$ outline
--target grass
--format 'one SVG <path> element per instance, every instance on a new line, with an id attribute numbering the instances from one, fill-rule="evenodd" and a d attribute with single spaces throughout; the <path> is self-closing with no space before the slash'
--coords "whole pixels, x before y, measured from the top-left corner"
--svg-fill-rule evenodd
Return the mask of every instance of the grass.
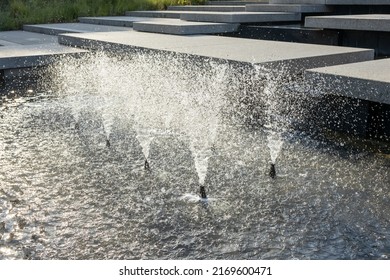
<path id="1" fill-rule="evenodd" d="M 135 10 L 158 9 L 164 9 L 170 5 L 203 4 L 206 0 L 0 0 L 0 30 L 7 30 L 20 29 L 23 24 L 53 23 L 58 22 L 75 22 L 79 16 L 95 16 L 124 15 L 125 11 Z"/>

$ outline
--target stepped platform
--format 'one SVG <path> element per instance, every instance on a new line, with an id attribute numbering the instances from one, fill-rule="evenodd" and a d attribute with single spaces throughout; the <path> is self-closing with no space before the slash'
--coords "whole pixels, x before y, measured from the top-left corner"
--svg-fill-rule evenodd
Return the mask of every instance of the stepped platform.
<path id="1" fill-rule="evenodd" d="M 252 1 L 208 1 L 207 0 L 206 5 L 238 5 L 255 4 L 261 4 L 259 3 L 268 4 L 269 2 L 269 0 L 254 0 Z"/>
<path id="2" fill-rule="evenodd" d="M 234 32 L 238 30 L 239 24 L 218 23 L 196 22 L 192 22 L 175 19 L 160 19 L 159 21 L 139 22 L 134 22 L 133 29 L 137 31 L 146 32 L 160 33 L 167 34 L 184 35 L 203 34 L 210 34 L 229 33 Z"/>
<path id="3" fill-rule="evenodd" d="M 326 0 L 326 4 L 329 5 L 390 5 L 389 1 L 387 0 Z"/>
<path id="4" fill-rule="evenodd" d="M 34 33 L 32 32 L 22 31 L 18 30 L 20 31 L 8 31 L 0 32 L 0 45 L 2 46 L 21 45 L 29 45 L 42 44 L 57 43 L 57 37 L 43 34 Z"/>
<path id="5" fill-rule="evenodd" d="M 111 26 L 107 26 L 91 24 L 77 23 L 58 23 L 56 24 L 44 24 L 28 25 L 24 25 L 23 28 L 26 31 L 40 33 L 50 35 L 58 35 L 62 33 L 74 33 L 95 32 L 121 31 L 127 31 L 131 29 L 126 27 Z"/>
<path id="6" fill-rule="evenodd" d="M 382 59 L 356 63 L 333 66 L 307 70 L 305 73 L 305 78 L 310 81 L 325 88 L 327 92 L 337 95 L 365 100 L 375 102 L 386 104 L 390 104 L 390 77 L 389 73 L 390 65 L 390 59 Z"/>
<path id="7" fill-rule="evenodd" d="M 262 4 L 250 4 L 246 5 L 246 11 L 249 12 L 281 12 L 304 13 L 324 13 L 332 11 L 331 7 L 324 5 L 299 4 L 270 4 L 266 5 Z"/>
<path id="8" fill-rule="evenodd" d="M 326 1 L 328 0 L 269 0 L 269 3 L 272 4 L 327 4 Z"/>
<path id="9" fill-rule="evenodd" d="M 156 11 L 152 10 L 154 11 L 129 11 L 125 12 L 126 17 L 127 16 L 136 17 L 147 17 L 166 18 L 174 18 L 179 19 L 182 13 L 186 13 L 186 11 L 166 10 L 160 11 Z"/>
<path id="10" fill-rule="evenodd" d="M 245 11 L 245 5 L 186 5 L 182 6 L 168 6 L 167 10 L 178 11 L 205 11 L 230 12 Z"/>
<path id="11" fill-rule="evenodd" d="M 282 22 L 301 21 L 301 15 L 297 13 L 268 12 L 189 12 L 181 15 L 180 19 L 190 21 L 214 22 L 229 23 L 250 23 L 273 22 Z"/>
<path id="12" fill-rule="evenodd" d="M 241 25 L 239 28 L 236 36 L 243 38 L 266 40 L 280 41 L 315 44 L 332 45 L 339 45 L 339 35 L 337 31 L 331 30 L 325 30 L 314 28 L 308 28 L 304 27 L 299 24 L 290 24 L 288 25 Z"/>
<path id="13" fill-rule="evenodd" d="M 390 14 L 361 14 L 357 15 L 344 15 L 322 16 L 316 16 L 306 17 L 305 22 L 305 26 L 308 27 L 328 29 L 350 30 L 369 31 L 379 31 L 390 32 Z"/>
<path id="14" fill-rule="evenodd" d="M 78 19 L 80 23 L 90 24 L 97 25 L 117 26 L 126 27 L 133 27 L 134 22 L 159 20 L 159 18 L 143 17 L 118 16 L 106 16 L 102 17 L 79 17 Z"/>
<path id="15" fill-rule="evenodd" d="M 71 47 L 57 44 L 59 43 L 51 43 L 49 44 L 18 45 L 6 46 L 0 47 L 0 69 L 3 70 L 7 69 L 24 68 L 42 66 L 46 65 L 50 63 L 55 59 L 62 56 L 67 55 L 79 55 L 88 51 Z"/>
<path id="16" fill-rule="evenodd" d="M 373 59 L 374 54 L 373 50 L 319 45 L 256 40 L 206 35 L 182 36 L 159 34 L 155 34 L 132 31 L 127 32 L 92 33 L 74 34 L 63 34 L 59 36 L 59 42 L 65 45 L 90 49 L 101 49 L 125 51 L 134 50 L 153 50 L 159 52 L 166 52 L 183 54 L 195 57 L 212 58 L 218 60 L 247 64 L 259 64 L 274 68 L 281 67 L 286 68 L 291 72 L 300 72 L 305 69 L 332 65 L 344 63 L 349 63 L 369 60 Z"/>

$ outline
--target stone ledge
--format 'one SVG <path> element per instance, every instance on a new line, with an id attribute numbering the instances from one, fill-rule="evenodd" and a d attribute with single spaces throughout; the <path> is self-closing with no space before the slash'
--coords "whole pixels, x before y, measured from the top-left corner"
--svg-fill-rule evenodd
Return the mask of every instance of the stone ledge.
<path id="1" fill-rule="evenodd" d="M 134 22 L 134 30 L 138 31 L 168 34 L 182 35 L 205 34 L 209 34 L 226 33 L 233 32 L 237 31 L 239 24 L 214 23 L 194 22 L 183 21 L 179 20 L 169 20 L 165 19 L 165 20 L 149 22 Z"/>
<path id="2" fill-rule="evenodd" d="M 270 22 L 293 21 L 301 21 L 301 15 L 297 13 L 268 12 L 225 12 L 189 12 L 181 15 L 180 19 L 190 21 L 212 22 L 231 23 L 245 23 Z"/>
<path id="3" fill-rule="evenodd" d="M 267 5 L 261 4 L 249 4 L 247 5 L 246 6 L 246 11 L 251 12 L 282 12 L 305 13 L 318 13 L 329 12 L 332 10 L 331 7 L 325 5 L 307 4 L 271 4 Z"/>
<path id="4" fill-rule="evenodd" d="M 23 45 L 2 47 L 0 53 L 0 70 L 9 69 L 32 67 L 41 66 L 46 65 L 52 62 L 59 57 L 66 55 L 80 55 L 87 52 L 87 51 L 57 44 L 43 44 L 39 45 Z"/>
<path id="5" fill-rule="evenodd" d="M 79 23 L 59 23 L 55 24 L 46 24 L 28 25 L 24 25 L 23 28 L 26 31 L 40 33 L 50 35 L 58 35 L 62 33 L 72 33 L 95 32 L 119 31 L 125 31 L 130 30 L 130 28 L 114 26 L 108 26 L 91 24 Z"/>
<path id="6" fill-rule="evenodd" d="M 390 104 L 390 77 L 389 73 L 390 65 L 390 59 L 383 59 L 378 60 L 347 64 L 320 68 L 307 70 L 305 73 L 305 77 L 307 81 L 316 85 L 330 93 L 336 95 L 355 98 L 370 101 L 387 104 Z"/>
<path id="7" fill-rule="evenodd" d="M 333 29 L 350 30 L 373 31 L 379 31 L 390 32 L 390 14 L 364 14 L 360 15 L 346 15 L 324 16 L 314 16 L 306 17 L 305 22 L 305 26 L 314 28 Z"/>
<path id="8" fill-rule="evenodd" d="M 153 50 L 159 52 L 166 52 L 183 54 L 198 57 L 209 58 L 246 64 L 255 64 L 267 66 L 274 68 L 281 67 L 289 72 L 301 72 L 305 69 L 369 60 L 373 59 L 374 55 L 374 51 L 370 49 L 364 49 L 307 44 L 280 42 L 205 35 L 181 36 L 130 31 L 128 32 L 94 33 L 72 34 L 59 35 L 59 42 L 66 45 L 74 46 L 92 49 L 121 50 L 121 51 L 138 50 Z"/>

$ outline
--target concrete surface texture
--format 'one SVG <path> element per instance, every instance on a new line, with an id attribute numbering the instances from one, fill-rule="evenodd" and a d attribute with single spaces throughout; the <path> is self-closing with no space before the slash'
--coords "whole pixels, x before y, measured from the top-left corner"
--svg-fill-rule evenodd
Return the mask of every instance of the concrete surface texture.
<path id="1" fill-rule="evenodd" d="M 272 4 L 326 4 L 326 0 L 269 0 L 269 3 Z"/>
<path id="2" fill-rule="evenodd" d="M 266 5 L 262 4 L 249 4 L 247 5 L 246 6 L 246 11 L 251 12 L 283 12 L 306 13 L 318 13 L 329 12 L 331 11 L 331 7 L 325 5 L 305 4 L 270 4 Z"/>
<path id="3" fill-rule="evenodd" d="M 390 32 L 390 14 L 361 14 L 357 15 L 343 15 L 321 16 L 316 16 L 306 17 L 305 22 L 305 26 L 308 27 L 330 29 L 356 30 L 365 31 L 381 31 Z"/>
<path id="4" fill-rule="evenodd" d="M 389 0 L 326 0 L 326 4 L 331 5 L 390 5 L 390 4 Z"/>
<path id="5" fill-rule="evenodd" d="M 0 32 L 0 45 L 6 46 L 7 45 L 32 45 L 37 44 L 56 43 L 57 41 L 57 37 L 55 36 L 46 35 L 37 33 L 22 31 L 18 30 L 20 31 L 10 31 Z"/>
<path id="6" fill-rule="evenodd" d="M 390 59 L 380 59 L 382 60 L 377 60 L 326 67 L 308 70 L 305 73 L 305 78 L 310 81 L 322 86 L 328 92 L 339 95 L 387 104 L 390 104 L 390 77 L 389 73 L 390 67 Z"/>
<path id="7" fill-rule="evenodd" d="M 28 25 L 24 25 L 23 28 L 26 31 L 39 33 L 51 35 L 57 35 L 63 33 L 73 33 L 92 32 L 96 32 L 119 31 L 126 31 L 131 29 L 125 27 L 111 26 L 96 25 L 92 24 L 76 23 L 57 23 L 55 24 L 46 24 Z"/>
<path id="8" fill-rule="evenodd" d="M 192 55 L 198 57 L 208 57 L 223 60 L 254 64 L 260 64 L 276 66 L 287 65 L 291 66 L 291 71 L 301 71 L 305 69 L 330 65 L 370 60 L 374 57 L 374 50 L 308 44 L 304 44 L 245 39 L 237 38 L 205 35 L 187 36 L 181 36 L 147 33 L 131 31 L 128 32 L 92 33 L 59 35 L 59 42 L 63 44 L 67 45 L 97 49 L 105 46 L 114 48 L 117 47 L 125 49 L 146 49 L 160 51 L 165 51 Z"/>
<path id="9" fill-rule="evenodd" d="M 181 14 L 180 19 L 184 20 L 193 21 L 214 22 L 233 23 L 244 23 L 271 22 L 294 21 L 300 21 L 301 15 L 297 13 L 270 12 L 189 12 Z"/>
<path id="10" fill-rule="evenodd" d="M 149 17 L 141 17 L 119 16 L 106 16 L 104 17 L 79 17 L 78 19 L 80 23 L 92 24 L 103 25 L 115 26 L 128 27 L 132 27 L 134 22 L 145 21 L 150 21 L 159 20 L 159 18 Z"/>
<path id="11" fill-rule="evenodd" d="M 79 55 L 88 51 L 57 44 L 57 43 L 50 44 L 19 45 L 17 45 L 0 47 L 0 69 L 2 70 L 6 69 L 23 68 L 37 66 L 42 66 L 53 62 L 53 59 L 59 56 L 64 55 Z"/>
<path id="12" fill-rule="evenodd" d="M 245 11 L 245 5 L 186 5 L 182 6 L 170 6 L 167 8 L 168 10 L 183 11 L 211 11 L 228 12 L 241 11 Z"/>
<path id="13" fill-rule="evenodd" d="M 185 11 L 165 10 L 161 11 L 129 11 L 125 13 L 126 16 L 137 17 L 149 17 L 168 18 L 180 18 L 180 16 L 181 14 L 187 12 Z"/>
<path id="14" fill-rule="evenodd" d="M 237 31 L 239 24 L 216 23 L 194 22 L 184 21 L 176 19 L 161 19 L 158 21 L 134 22 L 133 28 L 137 31 L 158 33 L 171 34 L 182 35 L 203 34 L 224 33 Z"/>

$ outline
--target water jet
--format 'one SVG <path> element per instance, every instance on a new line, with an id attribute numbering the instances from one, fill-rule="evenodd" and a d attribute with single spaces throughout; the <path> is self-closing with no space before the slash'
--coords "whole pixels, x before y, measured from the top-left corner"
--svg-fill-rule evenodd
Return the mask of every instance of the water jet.
<path id="1" fill-rule="evenodd" d="M 150 170 L 150 166 L 147 159 L 145 159 L 144 166 L 145 170 Z"/>
<path id="2" fill-rule="evenodd" d="M 201 185 L 200 188 L 200 197 L 203 199 L 207 199 L 207 195 L 206 192 L 205 187 Z"/>
<path id="3" fill-rule="evenodd" d="M 271 163 L 270 166 L 269 176 L 273 179 L 277 178 L 276 177 L 275 163 L 274 165 L 274 163 Z"/>

